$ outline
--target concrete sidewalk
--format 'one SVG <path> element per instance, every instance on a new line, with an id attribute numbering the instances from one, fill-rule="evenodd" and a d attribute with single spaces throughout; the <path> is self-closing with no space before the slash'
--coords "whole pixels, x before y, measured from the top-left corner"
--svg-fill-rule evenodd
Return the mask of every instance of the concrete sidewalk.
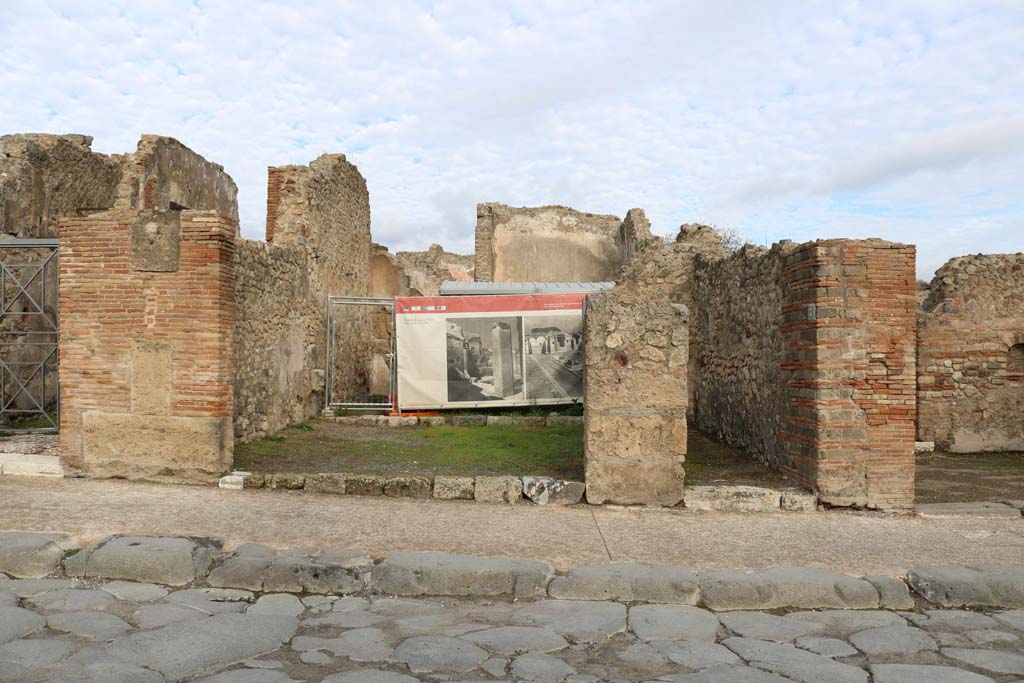
<path id="1" fill-rule="evenodd" d="M 0 530 L 65 531 L 83 545 L 113 533 L 180 534 L 223 537 L 228 548 L 250 541 L 279 547 L 332 546 L 363 551 L 377 557 L 411 549 L 544 560 L 564 571 L 581 564 L 623 561 L 674 564 L 697 570 L 787 565 L 823 568 L 857 574 L 902 575 L 914 566 L 933 564 L 1024 564 L 1024 520 L 960 517 L 928 519 L 839 512 L 750 514 L 694 513 L 681 510 L 653 510 L 482 505 L 473 502 L 333 496 L 265 490 L 226 491 L 215 488 L 72 479 L 0 477 Z"/>

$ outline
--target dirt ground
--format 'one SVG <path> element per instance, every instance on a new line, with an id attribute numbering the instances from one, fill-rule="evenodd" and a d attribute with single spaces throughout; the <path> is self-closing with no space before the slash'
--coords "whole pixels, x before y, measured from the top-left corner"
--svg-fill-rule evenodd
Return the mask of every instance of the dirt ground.
<path id="1" fill-rule="evenodd" d="M 1002 499 L 1024 500 L 1024 452 L 1006 452 L 971 454 L 959 454 L 937 452 L 918 454 L 916 476 L 916 503 L 995 501 Z"/>

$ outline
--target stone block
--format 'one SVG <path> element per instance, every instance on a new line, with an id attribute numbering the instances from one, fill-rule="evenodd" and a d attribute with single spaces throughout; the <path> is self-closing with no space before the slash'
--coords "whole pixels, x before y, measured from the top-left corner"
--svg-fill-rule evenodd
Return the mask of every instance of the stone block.
<path id="1" fill-rule="evenodd" d="M 130 386 L 131 414 L 170 415 L 171 411 L 172 377 L 172 351 L 170 343 L 164 341 L 134 340 L 131 349 L 131 371 Z"/>
<path id="2" fill-rule="evenodd" d="M 419 418 L 415 416 L 387 416 L 383 424 L 390 427 L 397 427 L 414 426 L 418 424 Z"/>
<path id="3" fill-rule="evenodd" d="M 551 427 L 557 427 L 583 425 L 584 423 L 584 416 L 566 415 L 562 415 L 552 414 L 547 417 L 546 424 Z"/>
<path id="4" fill-rule="evenodd" d="M 12 476 L 46 476 L 63 477 L 63 469 L 60 463 L 59 456 L 51 455 L 16 453 L 0 453 L 0 474 Z"/>
<path id="5" fill-rule="evenodd" d="M 181 215 L 179 211 L 143 211 L 138 213 L 131 226 L 131 270 L 137 272 L 178 272 L 181 237 Z"/>
<path id="6" fill-rule="evenodd" d="M 611 563 L 599 565 L 587 565 L 574 568 L 567 575 L 554 578 L 549 587 L 549 595 L 554 598 L 570 600 L 608 600 L 626 602 L 670 603 L 696 605 L 699 600 L 699 585 L 697 575 L 681 567 L 662 565 L 623 563 Z"/>
<path id="7" fill-rule="evenodd" d="M 419 419 L 419 424 L 427 426 L 444 426 L 446 423 L 445 417 L 441 416 L 420 416 Z"/>
<path id="8" fill-rule="evenodd" d="M 915 602 L 906 583 L 900 579 L 884 576 L 865 576 L 864 579 L 871 583 L 879 593 L 879 606 L 884 609 L 895 610 L 912 610 L 915 606 Z"/>
<path id="9" fill-rule="evenodd" d="M 266 483 L 267 488 L 287 490 L 301 490 L 304 488 L 306 479 L 305 475 L 292 473 L 280 473 L 271 475 Z"/>
<path id="10" fill-rule="evenodd" d="M 529 500 L 539 505 L 571 505 L 580 503 L 587 488 L 583 482 L 556 480 L 550 477 L 540 477 L 526 476 L 522 477 L 523 493 Z"/>
<path id="11" fill-rule="evenodd" d="M 916 441 L 915 444 L 915 453 L 921 453 L 934 452 L 935 448 L 935 445 L 934 441 Z"/>
<path id="12" fill-rule="evenodd" d="M 373 569 L 372 588 L 382 593 L 398 595 L 433 595 L 530 598 L 543 596 L 554 571 L 547 563 L 529 560 L 467 556 L 432 552 L 403 552 L 392 555 Z"/>
<path id="13" fill-rule="evenodd" d="M 778 490 L 749 486 L 695 486 L 685 488 L 684 504 L 687 509 L 697 511 L 742 512 L 774 512 L 780 509 L 781 494 Z"/>
<path id="14" fill-rule="evenodd" d="M 815 494 L 803 491 L 782 491 L 781 494 L 780 506 L 783 511 L 800 512 L 814 512 L 817 508 L 817 498 Z"/>
<path id="15" fill-rule="evenodd" d="M 486 503 L 496 503 L 515 504 L 521 501 L 523 492 L 522 480 L 518 477 L 510 476 L 478 476 L 475 481 L 474 497 L 477 502 Z"/>
<path id="16" fill-rule="evenodd" d="M 385 480 L 383 490 L 385 496 L 392 497 L 431 498 L 431 480 L 426 477 L 404 476 L 402 477 L 390 477 Z"/>
<path id="17" fill-rule="evenodd" d="M 241 490 L 245 488 L 245 476 L 234 473 L 221 477 L 218 481 L 218 488 L 228 490 Z"/>
<path id="18" fill-rule="evenodd" d="M 329 494 L 345 494 L 347 491 L 347 485 L 348 475 L 339 473 L 320 473 L 322 474 L 309 475 L 306 477 L 305 490 L 309 492 Z"/>
<path id="19" fill-rule="evenodd" d="M 33 579 L 45 577 L 58 569 L 67 551 L 78 547 L 68 535 L 59 533 L 40 533 L 9 531 L 0 531 L 0 571 L 16 578 Z"/>
<path id="20" fill-rule="evenodd" d="M 267 477 L 261 474 L 252 474 L 245 477 L 243 481 L 243 489 L 255 489 L 264 488 L 266 485 L 266 481 Z"/>
<path id="21" fill-rule="evenodd" d="M 177 586 L 188 584 L 207 575 L 214 557 L 220 553 L 221 541 L 214 539 L 196 539 L 181 537 L 121 536 L 117 534 L 85 548 L 65 561 L 65 571 L 70 576 L 86 578 L 98 577 Z"/>
<path id="22" fill-rule="evenodd" d="M 684 469 L 681 456 L 652 455 L 642 459 L 622 458 L 588 458 L 586 465 L 586 502 L 593 504 L 613 503 L 629 505 L 633 504 L 675 506 L 684 499 Z"/>
<path id="23" fill-rule="evenodd" d="M 226 556 L 221 564 L 211 571 L 207 580 L 210 585 L 223 588 L 232 588 L 263 592 L 299 592 L 323 594 L 347 594 L 360 591 L 365 588 L 373 562 L 365 553 L 340 549 L 297 548 L 280 550 L 261 545 L 245 544 Z"/>
<path id="24" fill-rule="evenodd" d="M 718 611 L 741 610 L 765 610 L 783 608 L 816 609 L 876 609 L 879 605 L 879 596 L 874 586 L 866 580 L 826 570 L 791 567 L 779 567 L 746 571 L 719 571 L 700 574 L 700 589 L 702 601 L 708 608 Z"/>
<path id="25" fill-rule="evenodd" d="M 370 475 L 348 475 L 346 482 L 346 493 L 350 495 L 355 495 L 378 496 L 383 495 L 384 489 L 385 478 L 380 476 Z"/>
<path id="26" fill-rule="evenodd" d="M 456 415 L 451 418 L 451 425 L 459 427 L 482 426 L 486 426 L 488 418 L 486 415 Z"/>
<path id="27" fill-rule="evenodd" d="M 501 425 L 508 426 L 544 426 L 546 423 L 546 418 L 542 416 L 488 416 L 486 424 L 489 426 Z"/>
<path id="28" fill-rule="evenodd" d="M 471 477 L 439 476 L 435 476 L 433 488 L 433 497 L 440 499 L 450 499 L 473 500 L 475 491 L 475 480 Z"/>
<path id="29" fill-rule="evenodd" d="M 1024 608 L 1024 566 L 1007 566 L 987 565 L 970 567 L 938 565 L 914 568 L 908 574 L 908 583 L 913 590 L 926 600 L 944 607 L 987 606 L 1015 609 Z"/>

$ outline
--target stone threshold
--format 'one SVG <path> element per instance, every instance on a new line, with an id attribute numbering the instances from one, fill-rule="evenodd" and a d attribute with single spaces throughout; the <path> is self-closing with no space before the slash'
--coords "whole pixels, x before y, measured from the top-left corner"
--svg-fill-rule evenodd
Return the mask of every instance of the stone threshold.
<path id="1" fill-rule="evenodd" d="M 356 416 L 336 416 L 325 414 L 321 419 L 338 423 L 371 426 L 404 427 L 421 425 L 426 426 L 442 426 L 446 425 L 460 427 L 483 426 L 520 426 L 549 427 L 580 425 L 584 424 L 584 417 L 560 415 L 536 416 L 481 415 L 421 416 L 366 415 Z"/>
<path id="2" fill-rule="evenodd" d="M 0 475 L 11 476 L 44 476 L 63 477 L 63 470 L 60 464 L 59 456 L 51 455 L 16 453 L 0 453 Z"/>
<path id="3" fill-rule="evenodd" d="M 256 489 L 262 488 L 339 495 L 363 495 L 405 498 L 456 500 L 472 500 L 482 503 L 505 504 L 532 503 L 538 505 L 568 505 L 585 504 L 586 483 L 539 476 L 393 476 L 341 473 L 299 474 L 295 473 L 264 474 L 236 471 L 219 479 L 218 487 L 229 490 Z M 685 489 L 682 508 L 698 512 L 811 512 L 817 510 L 817 498 L 812 492 L 780 490 L 749 486 L 693 486 Z"/>
<path id="4" fill-rule="evenodd" d="M 277 549 L 249 543 L 225 554 L 219 539 L 177 536 L 163 537 L 114 535 L 79 550 L 68 535 L 58 533 L 0 532 L 0 578 L 33 579 L 63 576 L 86 579 L 112 579 L 175 586 L 205 586 L 255 591 L 343 595 L 447 596 L 528 600 L 547 599 L 686 604 L 718 611 L 790 609 L 915 609 L 921 602 L 943 607 L 1024 608 L 1024 566 L 928 566 L 911 569 L 904 577 L 858 576 L 814 568 L 786 567 L 692 572 L 680 566 L 618 563 L 579 566 L 565 573 L 556 573 L 549 564 L 533 560 L 459 555 L 436 552 L 400 552 L 376 561 L 364 553 L 334 548 Z"/>

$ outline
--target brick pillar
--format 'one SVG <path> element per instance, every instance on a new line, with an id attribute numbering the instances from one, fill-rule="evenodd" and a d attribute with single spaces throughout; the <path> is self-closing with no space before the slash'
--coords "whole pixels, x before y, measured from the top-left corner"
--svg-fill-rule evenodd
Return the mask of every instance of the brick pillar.
<path id="1" fill-rule="evenodd" d="M 592 504 L 609 503 L 674 506 L 683 500 L 684 466 L 687 444 L 687 403 L 688 313 L 685 306 L 670 303 L 666 300 L 631 299 L 628 292 L 616 290 L 587 297 L 585 316 L 585 456 L 587 499 Z"/>
<path id="2" fill-rule="evenodd" d="M 514 382 L 514 367 L 512 355 L 513 343 L 511 328 L 509 324 L 500 322 L 494 324 L 492 328 L 492 344 L 493 348 L 492 365 L 494 392 L 496 396 L 503 398 L 515 393 Z"/>
<path id="3" fill-rule="evenodd" d="M 61 218 L 60 292 L 61 458 L 65 467 L 88 475 L 154 479 L 168 478 L 209 481 L 231 468 L 233 451 L 234 295 L 234 245 L 237 223 L 212 211 L 146 211 L 119 209 L 83 217 Z"/>

